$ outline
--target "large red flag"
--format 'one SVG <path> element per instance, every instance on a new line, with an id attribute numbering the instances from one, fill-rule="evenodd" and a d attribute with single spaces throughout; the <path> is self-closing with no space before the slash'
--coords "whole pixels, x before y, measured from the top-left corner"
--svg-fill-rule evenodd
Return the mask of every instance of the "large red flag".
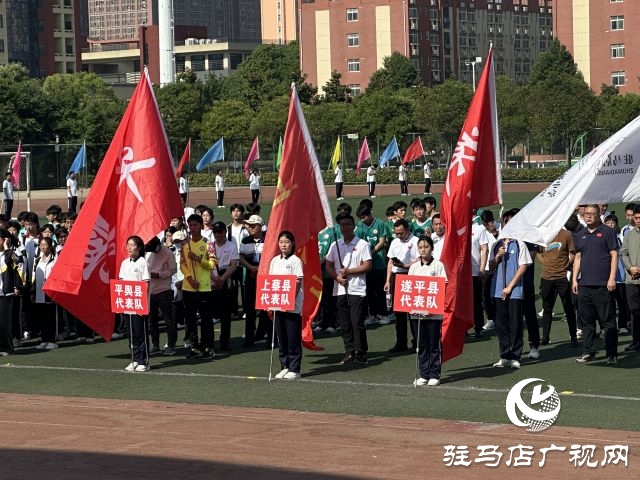
<path id="1" fill-rule="evenodd" d="M 406 164 L 411 162 L 424 155 L 424 151 L 420 136 L 414 140 L 405 153 L 404 158 L 403 156 L 402 164 Z"/>
<path id="2" fill-rule="evenodd" d="M 495 78 L 493 69 L 492 54 L 490 49 L 486 65 L 471 104 L 450 164 L 441 204 L 441 217 L 446 230 L 441 260 L 444 264 L 448 279 L 445 300 L 445 311 L 442 332 L 442 343 L 443 361 L 456 357 L 462 353 L 466 331 L 473 326 L 473 295 L 470 257 L 472 208 L 502 203 L 498 128 L 495 90 Z"/>
<path id="3" fill-rule="evenodd" d="M 365 137 L 364 141 L 361 147 L 358 158 L 356 170 L 357 174 L 359 175 L 361 170 L 361 166 L 363 165 L 366 160 L 370 160 L 371 156 L 370 155 L 367 138 Z"/>
<path id="4" fill-rule="evenodd" d="M 13 160 L 12 167 L 12 173 L 11 182 L 15 188 L 20 188 L 21 166 L 21 142 L 20 140 L 17 150 L 16 154 Z"/>
<path id="5" fill-rule="evenodd" d="M 283 141 L 282 156 L 278 182 L 262 254 L 264 261 L 260 262 L 259 273 L 267 275 L 271 259 L 279 254 L 278 236 L 281 231 L 288 230 L 294 234 L 296 246 L 296 254 L 303 261 L 304 279 L 303 330 L 302 334 L 303 344 L 306 348 L 316 350 L 321 349 L 314 344 L 311 323 L 317 311 L 322 291 L 322 279 L 317 238 L 317 234 L 328 225 L 332 225 L 331 213 L 320 168 L 294 84 L 292 84 L 288 120 Z"/>
<path id="6" fill-rule="evenodd" d="M 244 166 L 244 171 L 247 178 L 250 176 L 250 166 L 255 160 L 259 159 L 259 141 L 257 135 L 252 144 L 251 148 Z"/>
<path id="7" fill-rule="evenodd" d="M 66 243 L 44 287 L 45 292 L 55 301 L 97 332 L 107 341 L 111 340 L 114 318 L 110 306 L 109 279 L 117 278 L 121 261 L 126 257 L 126 239 L 132 235 L 138 235 L 146 242 L 167 226 L 171 218 L 182 216 L 182 206 L 174 176 L 169 146 L 149 77 L 145 70 L 137 86 L 96 176 L 90 192 L 71 231 Z"/>
<path id="8" fill-rule="evenodd" d="M 190 161 L 191 139 L 189 139 L 182 156 L 178 166 L 176 170 L 176 176 L 177 178 L 181 177 L 183 172 L 184 166 L 188 164 Z"/>

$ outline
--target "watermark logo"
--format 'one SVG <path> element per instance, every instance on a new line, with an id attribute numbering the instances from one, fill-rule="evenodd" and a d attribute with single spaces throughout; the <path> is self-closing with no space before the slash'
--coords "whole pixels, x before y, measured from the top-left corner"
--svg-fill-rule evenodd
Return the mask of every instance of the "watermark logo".
<path id="1" fill-rule="evenodd" d="M 559 414 L 561 406 L 561 402 L 558 394 L 555 388 L 551 385 L 547 384 L 544 380 L 536 378 L 529 378 L 521 381 L 512 387 L 508 394 L 506 401 L 506 412 L 511 422 L 515 425 L 521 427 L 528 427 L 526 431 L 533 432 L 539 432 L 548 429 L 556 420 Z M 535 384 L 530 398 L 525 399 L 522 395 L 529 396 L 522 390 L 530 384 Z M 543 392 L 543 386 L 548 387 Z"/>

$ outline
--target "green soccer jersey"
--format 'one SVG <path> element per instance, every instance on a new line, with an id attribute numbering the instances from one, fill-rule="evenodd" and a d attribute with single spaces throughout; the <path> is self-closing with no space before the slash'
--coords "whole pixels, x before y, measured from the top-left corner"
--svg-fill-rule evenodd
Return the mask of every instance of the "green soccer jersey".
<path id="1" fill-rule="evenodd" d="M 371 248 L 372 262 L 372 269 L 386 269 L 387 264 L 386 253 L 385 249 L 382 249 L 377 252 L 373 252 L 373 247 L 378 244 L 380 238 L 389 236 L 388 235 L 387 225 L 382 220 L 374 219 L 374 221 L 368 226 L 361 221 L 358 224 L 355 233 L 356 236 L 368 242 Z"/>

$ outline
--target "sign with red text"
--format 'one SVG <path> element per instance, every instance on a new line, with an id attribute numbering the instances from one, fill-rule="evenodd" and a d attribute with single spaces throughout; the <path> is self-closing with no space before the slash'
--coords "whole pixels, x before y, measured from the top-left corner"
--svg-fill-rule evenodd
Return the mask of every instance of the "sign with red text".
<path id="1" fill-rule="evenodd" d="M 256 310 L 294 311 L 295 307 L 296 283 L 297 279 L 295 275 L 258 275 L 257 279 L 256 298 Z"/>
<path id="2" fill-rule="evenodd" d="M 398 274 L 395 278 L 395 284 L 393 308 L 395 312 L 415 313 L 424 314 L 444 314 L 445 286 L 446 282 L 445 278 L 439 277 L 430 277 Z"/>
<path id="3" fill-rule="evenodd" d="M 149 312 L 148 287 L 148 283 L 144 281 L 130 281 L 115 279 L 111 279 L 110 284 L 111 310 L 114 313 L 121 313 L 141 315 L 147 315 Z"/>

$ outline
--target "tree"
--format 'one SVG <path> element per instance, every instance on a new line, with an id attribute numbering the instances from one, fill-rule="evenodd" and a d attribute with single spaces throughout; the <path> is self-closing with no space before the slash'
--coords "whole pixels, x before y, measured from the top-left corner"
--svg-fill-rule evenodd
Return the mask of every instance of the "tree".
<path id="1" fill-rule="evenodd" d="M 331 73 L 331 77 L 322 88 L 324 94 L 321 98 L 322 101 L 327 102 L 347 102 L 351 100 L 350 94 L 351 92 L 351 88 L 345 85 L 341 84 L 341 80 L 342 74 L 335 70 Z"/>
<path id="2" fill-rule="evenodd" d="M 222 87 L 224 79 L 212 73 L 211 73 L 206 76 L 202 86 L 203 92 L 203 96 L 202 100 L 205 107 L 205 109 L 210 108 L 217 101 L 221 99 Z"/>
<path id="3" fill-rule="evenodd" d="M 15 145 L 20 139 L 25 143 L 33 143 L 48 142 L 52 140 L 53 134 L 51 122 L 54 103 L 48 95 L 44 92 L 40 81 L 29 78 L 28 68 L 16 63 L 0 67 L 0 143 Z"/>
<path id="4" fill-rule="evenodd" d="M 414 120 L 419 131 L 426 131 L 430 137 L 439 138 L 450 150 L 456 142 L 465 119 L 473 95 L 472 86 L 455 79 L 448 78 L 445 82 L 432 89 L 423 89 L 424 99 L 416 105 Z"/>
<path id="5" fill-rule="evenodd" d="M 244 102 L 256 112 L 263 103 L 271 100 L 281 95 L 289 95 L 291 82 L 296 83 L 301 101 L 310 101 L 315 89 L 305 83 L 305 79 L 300 73 L 299 48 L 296 41 L 284 46 L 272 44 L 262 45 L 255 49 L 249 58 L 242 62 L 234 75 L 223 81 L 221 98 L 229 100 L 238 100 Z"/>
<path id="6" fill-rule="evenodd" d="M 583 79 L 582 75 L 578 70 L 577 66 L 571 54 L 564 45 L 554 38 L 549 45 L 549 48 L 540 55 L 536 64 L 532 67 L 531 74 L 529 78 L 529 84 L 533 85 L 545 80 L 555 74 L 565 74 Z"/>
<path id="7" fill-rule="evenodd" d="M 423 85 L 423 83 L 418 72 L 413 65 L 410 59 L 398 52 L 394 52 L 383 59 L 383 68 L 377 70 L 371 75 L 367 89 L 368 94 L 378 91 L 386 89 L 395 90 Z"/>
<path id="8" fill-rule="evenodd" d="M 200 135 L 200 126 L 204 109 L 202 86 L 201 82 L 197 81 L 195 83 L 179 81 L 175 83 L 168 84 L 156 90 L 156 96 L 169 141 L 173 145 L 181 146 L 185 144 L 189 138 L 197 139 Z"/>
<path id="9" fill-rule="evenodd" d="M 352 131 L 349 121 L 350 115 L 353 109 L 353 105 L 349 103 L 322 103 L 314 105 L 305 105 L 303 108 L 306 120 L 311 133 L 316 138 L 328 138 L 333 139 L 334 143 L 337 135 L 346 133 Z"/>
<path id="10" fill-rule="evenodd" d="M 263 104 L 259 111 L 253 115 L 251 126 L 251 136 L 259 136 L 262 144 L 277 142 L 280 136 L 284 134 L 288 115 L 289 99 L 289 95 L 283 95 L 273 99 L 269 102 Z"/>
<path id="11" fill-rule="evenodd" d="M 509 76 L 501 75 L 496 78 L 496 89 L 497 105 L 499 129 L 500 137 L 507 150 L 511 147 L 526 140 L 529 127 L 529 114 L 527 106 L 528 102 L 526 96 L 526 87 L 517 85 Z"/>
<path id="12" fill-rule="evenodd" d="M 406 132 L 415 131 L 413 124 L 413 106 L 411 102 L 396 93 L 388 91 L 378 91 L 358 96 L 353 103 L 354 107 L 351 111 L 349 122 L 353 130 L 361 135 L 384 142 L 395 136 L 402 137 Z"/>
<path id="13" fill-rule="evenodd" d="M 56 74 L 49 76 L 44 80 L 43 89 L 48 95 L 55 107 L 52 113 L 52 121 L 54 132 L 67 143 L 81 143 L 85 141 L 90 144 L 109 144 L 116 130 L 124 110 L 124 102 L 117 98 L 113 89 L 105 84 L 101 77 L 93 73 L 79 72 L 71 74 Z"/>
<path id="14" fill-rule="evenodd" d="M 203 115 L 201 130 L 201 139 L 207 145 L 212 145 L 214 141 L 223 136 L 229 139 L 246 139 L 250 137 L 249 129 L 255 113 L 251 108 L 241 101 L 235 100 L 223 100 L 216 103 L 213 108 Z"/>
<path id="15" fill-rule="evenodd" d="M 620 129 L 640 114 L 640 96 L 632 93 L 628 93 L 624 95 L 600 95 L 599 100 L 601 105 L 601 109 L 598 115 L 597 120 L 598 127 L 603 128 L 610 134 L 612 134 Z"/>
<path id="16" fill-rule="evenodd" d="M 542 80 L 528 87 L 530 98 L 536 100 L 530 102 L 530 123 L 534 137 L 540 144 L 550 147 L 557 144 L 562 145 L 568 158 L 571 145 L 577 136 L 595 126 L 594 121 L 598 114 L 599 106 L 597 99 L 586 83 L 579 76 L 566 73 L 555 73 Z"/>

